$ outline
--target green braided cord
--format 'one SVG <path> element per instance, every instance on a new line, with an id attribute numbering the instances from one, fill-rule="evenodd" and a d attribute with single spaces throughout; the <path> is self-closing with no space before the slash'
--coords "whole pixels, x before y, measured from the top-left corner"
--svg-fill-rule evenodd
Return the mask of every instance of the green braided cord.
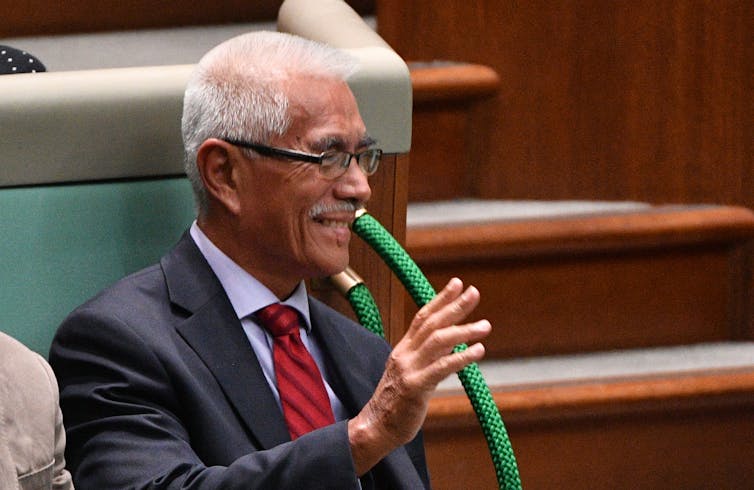
<path id="1" fill-rule="evenodd" d="M 354 312 L 362 325 L 372 332 L 384 338 L 385 336 L 382 322 L 380 314 L 372 295 L 368 289 L 362 282 L 354 286 L 346 293 L 346 297 L 349 301 Z"/>
<path id="2" fill-rule="evenodd" d="M 491 393 L 476 363 L 472 363 L 459 372 L 458 376 L 472 405 L 485 437 L 492 459 L 500 489 L 511 490 L 518 490 L 522 488 L 516 460 L 506 429 Z M 416 264 L 392 236 L 376 219 L 365 213 L 356 219 L 353 224 L 353 231 L 372 247 L 396 275 L 419 307 L 430 301 L 436 294 L 430 283 Z M 454 353 L 467 349 L 466 344 L 459 344 L 454 349 Z"/>

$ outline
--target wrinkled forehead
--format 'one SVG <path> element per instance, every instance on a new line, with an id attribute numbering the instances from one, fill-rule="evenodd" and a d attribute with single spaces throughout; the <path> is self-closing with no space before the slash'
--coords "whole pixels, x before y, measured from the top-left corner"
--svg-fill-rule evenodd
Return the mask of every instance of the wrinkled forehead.
<path id="1" fill-rule="evenodd" d="M 289 115 L 292 123 L 288 133 L 293 136 L 310 144 L 319 141 L 328 140 L 332 142 L 329 146 L 336 146 L 337 141 L 341 141 L 343 147 L 358 147 L 368 136 L 364 122 L 360 114 L 356 100 L 347 83 L 341 80 L 326 78 L 303 77 L 290 80 L 286 87 L 289 100 Z"/>

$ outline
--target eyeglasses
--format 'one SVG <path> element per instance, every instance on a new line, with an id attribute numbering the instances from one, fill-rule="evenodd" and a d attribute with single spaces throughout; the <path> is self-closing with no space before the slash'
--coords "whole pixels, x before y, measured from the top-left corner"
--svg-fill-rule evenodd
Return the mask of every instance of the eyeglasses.
<path id="1" fill-rule="evenodd" d="M 351 159 L 355 158 L 358 165 L 367 176 L 373 175 L 378 168 L 382 154 L 382 149 L 368 149 L 358 153 L 352 153 L 334 150 L 323 152 L 317 155 L 294 150 L 271 147 L 254 143 L 231 139 L 223 140 L 232 145 L 251 149 L 264 156 L 282 158 L 319 164 L 320 174 L 329 179 L 335 179 L 344 174 L 350 165 Z"/>

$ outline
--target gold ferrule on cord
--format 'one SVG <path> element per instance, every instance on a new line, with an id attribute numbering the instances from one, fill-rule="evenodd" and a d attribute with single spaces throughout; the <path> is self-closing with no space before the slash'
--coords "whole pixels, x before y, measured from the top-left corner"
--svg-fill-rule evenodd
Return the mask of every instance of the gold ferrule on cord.
<path id="1" fill-rule="evenodd" d="M 354 270 L 349 267 L 347 267 L 344 271 L 329 277 L 332 283 L 341 294 L 345 295 L 352 289 L 359 284 L 363 284 L 363 280 Z"/>

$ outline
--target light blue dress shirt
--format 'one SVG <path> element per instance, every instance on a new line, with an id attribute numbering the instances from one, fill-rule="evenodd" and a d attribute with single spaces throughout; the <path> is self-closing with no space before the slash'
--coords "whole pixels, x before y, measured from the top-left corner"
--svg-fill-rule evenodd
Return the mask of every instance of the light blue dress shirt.
<path id="1" fill-rule="evenodd" d="M 306 324 L 300 329 L 301 339 L 311 354 L 321 373 L 336 421 L 348 418 L 346 410 L 331 388 L 325 366 L 323 352 L 311 334 L 311 324 L 307 292 L 303 280 L 290 297 L 282 301 L 265 286 L 226 255 L 206 237 L 195 221 L 190 228 L 190 235 L 216 275 L 223 287 L 260 364 L 265 377 L 279 405 L 280 399 L 275 377 L 272 353 L 273 339 L 268 331 L 257 323 L 253 313 L 270 304 L 280 302 L 294 308 L 300 312 Z"/>

